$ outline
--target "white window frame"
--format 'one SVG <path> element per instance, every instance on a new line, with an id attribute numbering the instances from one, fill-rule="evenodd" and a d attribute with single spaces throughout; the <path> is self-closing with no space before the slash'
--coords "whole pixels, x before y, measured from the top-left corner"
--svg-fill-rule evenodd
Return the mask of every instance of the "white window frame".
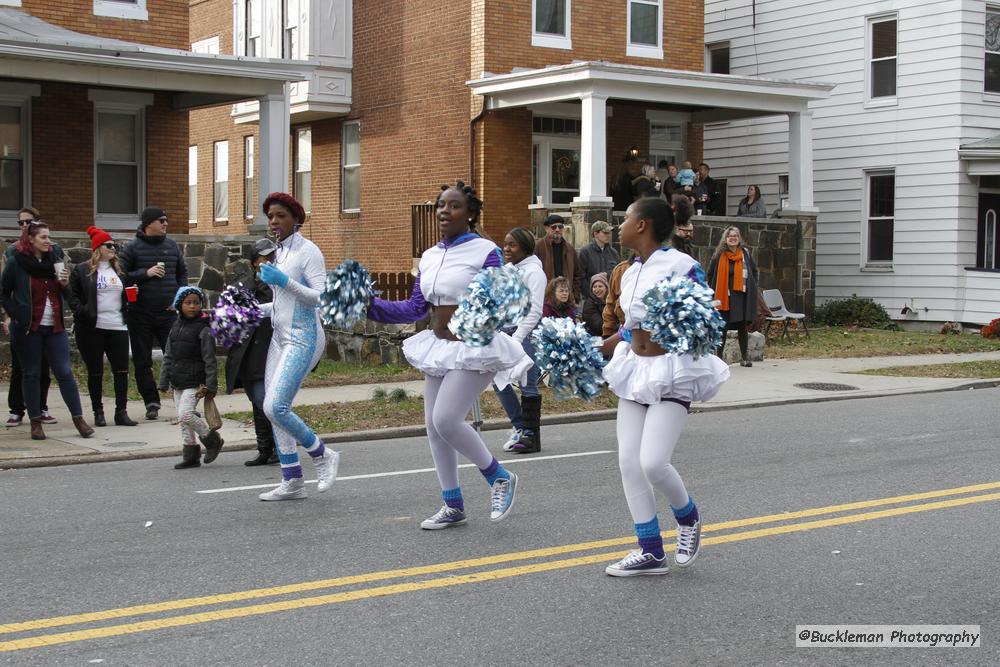
<path id="1" fill-rule="evenodd" d="M 986 89 L 986 81 L 985 72 L 986 68 L 985 61 L 987 53 L 1000 55 L 1000 51 L 991 51 L 987 50 L 984 38 L 984 86 L 983 91 L 984 100 L 991 101 L 1000 101 L 1000 90 L 991 91 Z M 995 14 L 1000 16 L 1000 6 L 994 5 L 987 5 L 985 9 L 984 30 L 985 30 L 990 14 Z"/>
<path id="2" fill-rule="evenodd" d="M 712 66 L 712 52 L 718 50 L 725 49 L 729 50 L 730 54 L 727 64 L 731 74 L 732 70 L 731 45 L 729 41 L 723 41 L 705 45 L 705 73 L 712 73 L 711 64 Z"/>
<path id="3" fill-rule="evenodd" d="M 897 104 L 899 79 L 899 22 L 897 13 L 890 13 L 867 17 L 866 22 L 865 47 L 865 107 L 871 107 L 892 106 Z M 873 32 L 875 24 L 889 21 L 894 21 L 896 25 L 896 55 L 892 57 L 896 63 L 896 83 L 895 87 L 896 95 L 886 96 L 873 97 L 873 87 L 874 83 L 872 73 L 873 57 Z M 879 61 L 889 60 L 884 58 Z"/>
<path id="4" fill-rule="evenodd" d="M 190 225 L 197 225 L 198 219 L 198 145 L 191 145 L 188 151 L 188 206 L 189 210 L 188 221 Z"/>
<path id="5" fill-rule="evenodd" d="M 281 35 L 281 50 L 283 59 L 301 59 L 301 35 L 299 31 L 300 5 L 300 0 L 279 0 L 281 4 L 281 20 L 282 24 Z M 290 42 L 294 41 L 294 48 Z"/>
<path id="6" fill-rule="evenodd" d="M 233 15 L 234 19 L 234 55 L 260 58 L 265 57 L 263 52 L 264 48 L 263 0 L 234 0 Z M 256 9 L 257 26 L 259 31 L 256 36 L 251 35 L 250 30 L 253 22 L 250 9 Z M 251 39 L 258 39 L 256 52 L 253 56 L 249 55 L 248 45 Z"/>
<path id="7" fill-rule="evenodd" d="M 246 135 L 244 139 L 244 176 L 243 180 L 244 190 L 243 215 L 246 220 L 252 220 L 256 217 L 257 199 L 254 195 L 255 183 L 256 144 L 254 135 Z"/>
<path id="8" fill-rule="evenodd" d="M 21 7 L 21 0 L 0 0 L 0 6 Z"/>
<path id="9" fill-rule="evenodd" d="M 342 124 L 341 143 L 341 211 L 344 213 L 360 213 L 361 209 L 361 195 L 360 188 L 361 180 L 360 176 L 361 164 L 361 142 L 360 121 L 347 121 Z M 357 169 L 359 172 L 359 179 L 358 206 L 355 208 L 346 208 L 346 173 L 348 169 Z M 346 144 L 345 140 L 347 127 L 353 125 L 358 127 L 358 163 L 346 163 Z"/>
<path id="10" fill-rule="evenodd" d="M 230 180 L 229 175 L 229 140 L 213 141 L 213 177 L 212 181 L 213 187 L 212 212 L 212 217 L 215 222 L 228 222 L 231 215 L 231 201 L 229 184 Z M 219 183 L 225 183 L 226 193 L 226 208 L 224 217 L 216 215 L 217 211 L 217 197 L 216 189 Z M 220 180 L 220 165 L 225 166 L 225 180 Z M 224 149 L 225 153 L 224 158 L 220 160 L 220 149 Z"/>
<path id="11" fill-rule="evenodd" d="M 218 55 L 220 52 L 220 40 L 219 36 L 215 36 L 193 42 L 191 46 L 191 52 L 201 54 Z"/>
<path id="12" fill-rule="evenodd" d="M 861 243 L 861 270 L 886 271 L 892 271 L 895 255 L 894 249 L 895 241 L 895 183 L 893 192 L 894 204 L 894 214 L 892 218 L 893 224 L 893 237 L 892 260 L 869 260 L 870 250 L 869 244 L 870 232 L 870 220 L 884 220 L 890 218 L 871 218 L 870 214 L 871 208 L 871 177 L 895 175 L 895 168 L 872 168 L 864 171 L 863 182 L 863 187 Z"/>
<path id="13" fill-rule="evenodd" d="M 627 0 L 626 37 L 627 46 L 626 51 L 627 56 L 632 57 L 647 58 L 663 60 L 663 0 Z M 634 4 L 657 6 L 657 28 L 656 32 L 657 42 L 656 46 L 645 44 L 634 44 L 631 40 L 631 17 Z"/>
<path id="14" fill-rule="evenodd" d="M 538 0 L 532 0 L 531 12 L 532 34 L 532 47 L 553 48 L 567 50 L 572 49 L 571 28 L 571 0 L 565 0 L 565 16 L 564 35 L 540 32 L 536 31 L 536 4 Z"/>
<path id="15" fill-rule="evenodd" d="M 303 205 L 306 213 L 311 213 L 312 195 L 313 190 L 312 185 L 312 165 L 313 161 L 312 156 L 313 151 L 312 132 L 311 126 L 296 127 L 294 131 L 293 156 L 293 194 Z M 301 159 L 301 150 L 300 148 L 303 137 L 308 132 L 309 142 L 309 162 L 308 169 L 304 169 Z M 299 181 L 299 174 L 309 173 L 309 195 L 308 200 L 301 196 Z"/>
<path id="16" fill-rule="evenodd" d="M 998 268 L 998 259 L 995 254 L 996 244 L 996 236 L 998 232 L 998 226 L 997 213 L 994 209 L 989 209 L 986 214 L 984 222 L 984 238 L 982 239 L 984 254 L 983 268 L 988 269 L 994 269 Z M 989 218 L 992 214 L 992 220 Z"/>
<path id="17" fill-rule="evenodd" d="M 31 97 L 40 95 L 41 91 L 39 84 L 25 84 L 10 82 L 4 84 L 4 94 L 0 94 L 0 105 L 7 106 L 19 107 L 21 112 L 22 178 L 22 192 L 21 197 L 22 207 L 31 206 L 31 152 Z M 5 219 L 11 219 L 16 210 L 0 210 L 0 214 Z"/>
<path id="18" fill-rule="evenodd" d="M 788 207 L 789 197 L 789 173 L 778 174 L 777 188 L 779 208 L 783 210 Z"/>
<path id="19" fill-rule="evenodd" d="M 93 14 L 97 16 L 124 19 L 148 21 L 149 17 L 147 9 L 147 0 L 94 0 L 93 5 Z"/>
<path id="20" fill-rule="evenodd" d="M 147 166 L 145 120 L 146 120 L 145 107 L 150 106 L 154 103 L 154 96 L 150 93 L 90 89 L 87 97 L 93 104 L 93 127 L 92 132 L 94 149 L 93 166 L 93 213 L 96 226 L 112 230 L 130 229 L 134 227 L 141 211 L 145 207 L 146 197 L 146 180 Z M 136 116 L 137 203 L 137 211 L 133 214 L 111 214 L 98 212 L 98 168 L 97 153 L 98 125 L 100 113 L 108 113 L 131 114 Z"/>
<path id="21" fill-rule="evenodd" d="M 686 141 L 690 114 L 655 110 L 647 110 L 646 119 L 650 128 L 649 137 L 649 143 L 647 155 L 651 156 L 669 153 L 676 153 L 678 157 L 677 167 L 679 169 L 687 148 Z M 653 123 L 680 125 L 680 140 L 676 142 L 653 138 L 651 130 Z M 651 162 L 652 166 L 656 168 L 657 164 Z"/>

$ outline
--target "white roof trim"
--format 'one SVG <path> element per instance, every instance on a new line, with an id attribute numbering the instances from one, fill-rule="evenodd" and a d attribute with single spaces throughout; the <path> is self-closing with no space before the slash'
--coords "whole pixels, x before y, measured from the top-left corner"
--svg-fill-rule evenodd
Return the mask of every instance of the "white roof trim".
<path id="1" fill-rule="evenodd" d="M 738 109 L 774 113 L 803 112 L 810 101 L 825 99 L 833 88 L 833 84 L 808 81 L 793 81 L 706 73 L 594 61 L 589 61 L 486 77 L 466 82 L 474 93 L 489 97 L 489 108 L 499 109 L 538 103 L 578 99 L 590 95 L 694 107 L 704 109 Z"/>
<path id="2" fill-rule="evenodd" d="M 182 91 L 256 95 L 279 92 L 284 82 L 305 80 L 316 66 L 313 62 L 250 58 L 221 55 L 197 54 L 184 50 L 163 48 L 74 32 L 51 24 L 17 9 L 0 7 L 0 76 L 33 79 L 72 81 L 79 83 Z"/>

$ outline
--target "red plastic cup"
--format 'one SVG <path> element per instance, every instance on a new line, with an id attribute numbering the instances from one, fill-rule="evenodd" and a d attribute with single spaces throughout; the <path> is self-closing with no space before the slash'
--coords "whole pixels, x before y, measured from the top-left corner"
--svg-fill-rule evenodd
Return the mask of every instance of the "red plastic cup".
<path id="1" fill-rule="evenodd" d="M 138 287 L 133 285 L 125 287 L 125 291 L 126 297 L 128 302 L 132 303 L 136 302 L 137 298 L 138 291 Z"/>

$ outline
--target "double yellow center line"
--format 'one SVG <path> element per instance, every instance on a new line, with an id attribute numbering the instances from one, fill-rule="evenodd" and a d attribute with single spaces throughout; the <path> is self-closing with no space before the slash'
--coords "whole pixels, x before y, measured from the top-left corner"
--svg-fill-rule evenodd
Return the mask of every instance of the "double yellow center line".
<path id="1" fill-rule="evenodd" d="M 114 609 L 4 624 L 0 624 L 0 635 L 31 632 L 60 627 L 130 619 L 128 622 L 0 641 L 0 652 L 13 651 L 206 623 L 481 582 L 500 580 L 524 575 L 602 563 L 621 558 L 625 552 L 621 547 L 634 545 L 635 537 L 625 537 L 516 552 L 478 558 L 376 572 L 216 595 L 181 599 Z M 829 506 L 710 524 L 702 531 L 707 534 L 725 531 L 738 531 L 701 539 L 703 547 L 848 524 L 1000 500 L 1000 492 L 980 493 L 1000 489 L 1000 482 L 982 484 Z M 353 590 L 142 620 L 135 617 L 344 587 L 362 586 Z M 592 551 L 584 555 L 491 569 L 495 566 Z M 419 577 L 487 567 L 473 572 L 424 579 Z M 384 585 L 365 586 L 379 582 L 412 578 L 418 580 Z M 845 513 L 892 505 L 903 506 L 860 513 Z M 841 515 L 818 520 L 796 521 L 826 515 Z M 776 523 L 782 524 L 765 528 L 738 530 Z"/>

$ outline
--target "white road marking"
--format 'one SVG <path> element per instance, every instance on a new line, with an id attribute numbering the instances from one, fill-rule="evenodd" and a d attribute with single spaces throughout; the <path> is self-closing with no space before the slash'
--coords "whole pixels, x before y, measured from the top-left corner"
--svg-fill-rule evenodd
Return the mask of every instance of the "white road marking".
<path id="1" fill-rule="evenodd" d="M 505 465 L 513 463 L 519 463 L 599 455 L 616 453 L 612 450 L 597 450 L 599 451 L 532 457 L 519 457 L 515 459 L 504 460 L 499 462 Z M 337 477 L 337 481 L 357 480 L 436 472 L 434 467 L 417 469 Z M 200 494 L 213 494 L 229 492 L 254 490 L 274 487 L 278 482 L 272 482 L 265 484 L 222 488 L 196 491 Z M 458 468 L 473 468 L 475 464 L 461 464 Z M 315 484 L 317 480 L 307 480 L 305 484 Z"/>

